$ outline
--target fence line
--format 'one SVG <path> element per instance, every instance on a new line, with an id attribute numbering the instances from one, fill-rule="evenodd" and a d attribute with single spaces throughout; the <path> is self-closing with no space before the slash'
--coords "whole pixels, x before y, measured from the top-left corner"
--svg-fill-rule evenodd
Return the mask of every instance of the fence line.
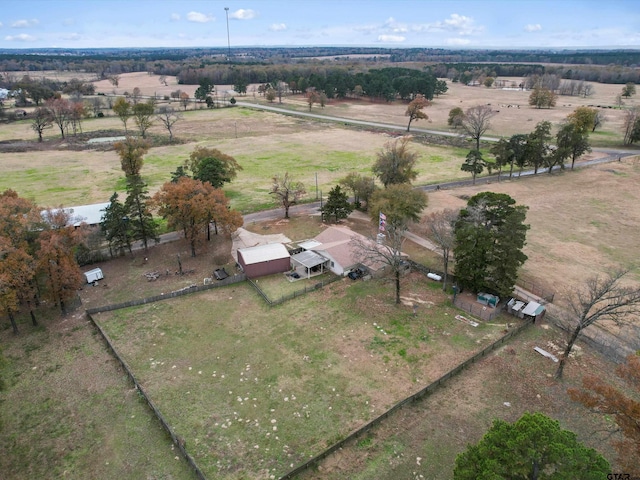
<path id="1" fill-rule="evenodd" d="M 544 300 L 549 303 L 553 303 L 555 292 L 551 292 L 547 290 L 535 283 L 524 279 L 518 278 L 517 282 L 516 284 L 525 290 L 529 291 L 534 295 Z"/>
<path id="2" fill-rule="evenodd" d="M 501 313 L 503 309 L 503 307 L 492 308 L 481 305 L 477 303 L 471 303 L 461 300 L 459 296 L 454 297 L 454 306 L 486 321 L 491 321 Z"/>
<path id="3" fill-rule="evenodd" d="M 284 295 L 276 299 L 271 299 L 252 279 L 247 279 L 250 283 L 262 297 L 266 301 L 269 306 L 273 306 L 281 304 L 287 301 L 317 290 L 336 281 L 343 279 L 345 277 L 333 276 L 328 279 L 318 282 L 311 286 L 307 286 L 303 289 L 298 290 L 286 295 Z"/>
<path id="4" fill-rule="evenodd" d="M 87 311 L 88 318 L 100 334 L 111 352 L 118 361 L 128 376 L 139 393 L 143 398 L 164 429 L 167 431 L 171 438 L 173 443 L 177 448 L 200 480 L 208 480 L 193 458 L 186 450 L 186 441 L 175 432 L 167 421 L 140 384 L 124 359 L 118 353 L 107 334 L 93 318 L 91 314 Z"/>
<path id="5" fill-rule="evenodd" d="M 350 434 L 346 437 L 312 458 L 283 475 L 279 480 L 288 480 L 293 478 L 298 474 L 315 465 L 335 451 L 342 448 L 349 442 L 356 439 L 379 424 L 399 409 L 432 393 L 445 382 L 456 375 L 500 346 L 502 346 L 506 341 L 519 334 L 531 325 L 532 321 L 525 321 L 524 323 L 513 329 L 502 337 L 451 370 L 421 390 L 399 402 L 382 414 Z"/>
<path id="6" fill-rule="evenodd" d="M 189 294 L 208 290 L 242 282 L 246 279 L 246 274 L 236 274 L 217 282 L 206 285 L 192 285 L 183 289 L 150 297 L 132 300 L 125 302 L 87 309 L 86 313 L 91 314 L 116 310 L 133 306 L 137 306 L 177 297 Z"/>

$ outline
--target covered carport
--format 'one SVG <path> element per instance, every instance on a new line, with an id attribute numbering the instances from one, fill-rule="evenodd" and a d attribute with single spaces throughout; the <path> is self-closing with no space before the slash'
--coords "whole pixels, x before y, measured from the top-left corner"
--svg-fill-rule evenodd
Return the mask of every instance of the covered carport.
<path id="1" fill-rule="evenodd" d="M 302 277 L 307 278 L 324 273 L 327 268 L 329 260 L 318 253 L 310 250 L 307 250 L 292 256 L 291 259 L 291 268 Z"/>

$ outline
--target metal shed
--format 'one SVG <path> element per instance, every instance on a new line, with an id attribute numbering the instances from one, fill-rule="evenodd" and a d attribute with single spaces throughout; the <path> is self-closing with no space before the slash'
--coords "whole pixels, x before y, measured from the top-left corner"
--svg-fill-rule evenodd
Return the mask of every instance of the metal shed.
<path id="1" fill-rule="evenodd" d="M 280 243 L 261 245 L 242 249 L 238 249 L 238 264 L 249 278 L 254 278 L 284 272 L 290 270 L 290 254 L 284 245 Z"/>

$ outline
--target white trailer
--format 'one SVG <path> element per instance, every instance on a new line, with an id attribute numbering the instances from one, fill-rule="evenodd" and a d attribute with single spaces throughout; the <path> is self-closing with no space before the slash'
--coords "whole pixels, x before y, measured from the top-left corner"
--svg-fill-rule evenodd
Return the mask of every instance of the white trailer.
<path id="1" fill-rule="evenodd" d="M 97 269 L 94 269 L 84 273 L 86 279 L 89 284 L 93 283 L 104 278 L 103 271 L 99 268 L 95 268 Z"/>

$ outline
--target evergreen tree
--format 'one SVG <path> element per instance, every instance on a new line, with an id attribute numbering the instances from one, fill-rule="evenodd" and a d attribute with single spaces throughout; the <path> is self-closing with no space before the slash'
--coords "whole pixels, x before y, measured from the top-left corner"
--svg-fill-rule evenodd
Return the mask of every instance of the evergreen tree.
<path id="1" fill-rule="evenodd" d="M 125 209 L 128 214 L 131 236 L 132 240 L 142 240 L 146 252 L 148 249 L 148 244 L 149 240 L 153 240 L 157 243 L 159 239 L 157 232 L 157 226 L 153 218 L 148 205 L 150 198 L 147 185 L 139 175 L 127 176 L 127 198 L 125 202 Z"/>
<path id="2" fill-rule="evenodd" d="M 467 155 L 464 163 L 462 164 L 461 169 L 463 171 L 469 172 L 472 174 L 473 182 L 475 186 L 475 180 L 477 175 L 482 173 L 486 164 L 480 151 L 475 149 L 470 151 Z"/>
<path id="3" fill-rule="evenodd" d="M 596 450 L 586 447 L 578 441 L 575 433 L 561 428 L 559 422 L 539 413 L 526 413 L 513 424 L 500 420 L 495 420 L 493 425 L 477 445 L 469 445 L 466 451 L 457 456 L 453 476 L 454 480 L 505 479 L 539 480 L 548 479 L 570 479 L 593 480 L 605 478 L 610 471 L 610 464 Z"/>
<path id="4" fill-rule="evenodd" d="M 340 220 L 348 217 L 353 210 L 353 205 L 349 203 L 347 193 L 342 191 L 341 187 L 338 185 L 330 190 L 327 201 L 321 209 L 323 217 L 323 219 L 329 220 L 334 215 L 336 222 Z"/>
<path id="5" fill-rule="evenodd" d="M 503 296 L 510 295 L 516 282 L 518 269 L 528 257 L 522 252 L 529 226 L 524 224 L 527 207 L 515 205 L 515 200 L 506 194 L 487 192 L 482 192 L 469 199 L 466 209 L 462 210 L 455 228 L 456 243 L 454 249 L 454 256 L 456 260 L 456 275 L 460 284 L 477 292 L 484 290 Z"/>
<path id="6" fill-rule="evenodd" d="M 105 208 L 105 212 L 102 218 L 101 225 L 101 229 L 108 243 L 110 252 L 112 256 L 114 252 L 124 253 L 126 247 L 131 254 L 131 226 L 130 221 L 126 207 L 118 199 L 118 195 L 115 191 L 110 199 L 110 204 Z"/>

